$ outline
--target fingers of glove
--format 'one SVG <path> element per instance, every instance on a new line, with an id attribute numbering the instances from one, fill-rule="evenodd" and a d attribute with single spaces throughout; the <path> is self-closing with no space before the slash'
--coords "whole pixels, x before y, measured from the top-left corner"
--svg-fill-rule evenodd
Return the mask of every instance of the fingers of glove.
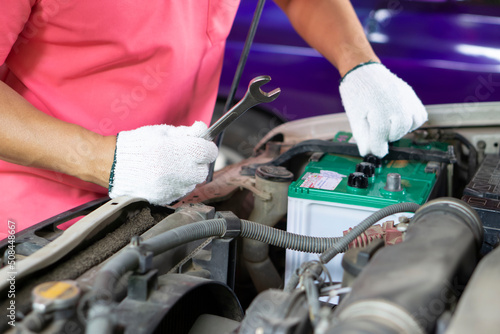
<path id="1" fill-rule="evenodd" d="M 181 126 L 173 127 L 169 128 L 167 134 L 168 136 L 177 137 L 191 136 L 192 137 L 199 137 L 206 131 L 207 127 L 205 123 L 200 121 L 196 121 L 190 126 Z"/>
<path id="2" fill-rule="evenodd" d="M 189 193 L 195 188 L 196 184 L 191 184 L 184 187 L 171 187 L 169 191 L 163 191 L 151 192 L 147 194 L 145 198 L 152 204 L 158 205 L 162 205 L 162 206 L 170 204 L 176 200 L 184 196 Z M 162 189 L 159 185 L 156 189 L 160 190 Z"/>
<path id="3" fill-rule="evenodd" d="M 381 140 L 381 138 L 380 137 L 376 137 L 370 144 L 370 152 L 380 158 L 382 158 L 388 154 L 388 144 L 387 140 Z"/>
<path id="4" fill-rule="evenodd" d="M 114 184 L 109 194 L 111 198 L 123 195 L 128 195 L 147 199 L 151 204 L 164 205 L 168 204 L 192 191 L 197 184 L 205 180 L 208 173 L 208 165 L 191 162 L 182 161 L 179 157 L 171 157 L 174 159 L 162 161 L 160 165 L 151 160 L 146 164 L 135 164 L 121 165 L 117 162 L 117 168 L 115 172 L 115 179 Z"/>
<path id="5" fill-rule="evenodd" d="M 422 105 L 417 107 L 413 115 L 413 123 L 411 128 L 410 131 L 414 131 L 415 130 L 424 124 L 428 119 L 428 115 L 426 110 L 424 106 Z"/>
<path id="6" fill-rule="evenodd" d="M 388 144 L 387 144 L 391 128 L 391 123 L 389 119 L 381 117 L 380 113 L 375 111 L 371 111 L 368 115 L 369 129 L 369 142 L 370 152 L 375 155 L 379 157 L 385 156 L 388 152 Z"/>
<path id="7" fill-rule="evenodd" d="M 216 159 L 218 154 L 218 150 L 217 146 L 213 142 L 206 140 L 202 138 L 194 137 L 187 137 L 182 140 L 181 145 L 185 146 L 185 153 L 188 158 L 197 163 L 202 164 L 206 164 L 214 162 Z"/>
<path id="8" fill-rule="evenodd" d="M 193 164 L 188 166 L 187 166 L 181 171 L 174 175 L 164 174 L 156 180 L 155 185 L 158 190 L 163 189 L 164 191 L 150 194 L 148 199 L 152 204 L 165 205 L 169 204 L 194 190 L 197 184 L 204 182 L 208 174 L 208 164 Z"/>
<path id="9" fill-rule="evenodd" d="M 198 121 L 194 123 L 193 124 L 189 129 L 189 135 L 195 137 L 199 137 L 207 130 L 207 126 L 204 122 Z"/>
<path id="10" fill-rule="evenodd" d="M 395 112 L 388 121 L 389 125 L 389 131 L 387 135 L 387 140 L 391 142 L 398 140 L 410 131 L 413 121 L 413 119 L 402 113 L 397 114 Z"/>
<path id="11" fill-rule="evenodd" d="M 167 185 L 171 183 L 171 181 L 175 179 L 175 183 L 181 188 L 193 187 L 197 184 L 201 183 L 205 181 L 208 174 L 209 164 L 203 163 L 198 163 L 191 161 L 186 161 L 180 165 L 176 164 L 175 167 L 175 171 L 171 168 L 175 166 L 169 166 L 161 175 L 157 175 L 157 181 L 160 185 L 162 184 Z"/>
<path id="12" fill-rule="evenodd" d="M 153 126 L 146 126 L 135 130 L 122 132 L 118 135 L 117 144 L 117 154 L 120 156 L 128 155 L 132 159 L 162 160 L 167 161 L 171 159 L 192 160 L 197 163 L 209 163 L 214 162 L 218 154 L 217 146 L 213 142 L 194 136 L 181 136 L 171 135 L 174 133 L 187 133 L 192 130 L 185 131 L 179 127 L 175 127 L 163 125 L 157 125 Z M 198 124 L 192 133 L 196 134 L 203 130 L 207 126 L 201 122 L 197 122 Z"/>
<path id="13" fill-rule="evenodd" d="M 196 181 L 196 185 L 205 181 L 208 175 L 209 169 L 209 165 L 207 164 L 198 164 L 194 170 L 193 168 L 193 180 Z"/>
<path id="14" fill-rule="evenodd" d="M 411 120 L 411 125 L 410 123 L 409 128 L 405 133 L 405 134 L 414 130 L 421 126 L 427 119 L 427 112 L 423 104 L 414 91 L 412 87 L 402 80 L 394 75 L 395 78 L 400 82 L 397 87 L 398 87 L 400 91 L 398 94 L 400 97 L 401 109 L 404 113 L 402 116 L 406 119 Z M 398 138 L 393 140 L 400 139 Z"/>
<path id="15" fill-rule="evenodd" d="M 164 136 L 168 135 L 169 131 L 175 128 L 174 126 L 163 124 L 159 125 L 151 125 L 143 126 L 133 130 L 125 131 L 120 132 L 120 135 L 125 136 L 134 140 L 139 140 L 142 138 L 147 138 L 151 137 Z"/>
<path id="16" fill-rule="evenodd" d="M 369 124 L 367 118 L 367 111 L 360 103 L 359 99 L 356 98 L 355 93 L 356 88 L 352 86 L 353 81 L 345 81 L 340 85 L 339 89 L 341 97 L 349 122 L 353 136 L 357 144 L 360 155 L 363 156 L 370 153 Z"/>
<path id="17" fill-rule="evenodd" d="M 363 118 L 352 122 L 350 122 L 351 126 L 351 130 L 354 138 L 358 147 L 359 152 L 362 157 L 370 153 L 370 146 L 369 125 L 367 119 Z"/>

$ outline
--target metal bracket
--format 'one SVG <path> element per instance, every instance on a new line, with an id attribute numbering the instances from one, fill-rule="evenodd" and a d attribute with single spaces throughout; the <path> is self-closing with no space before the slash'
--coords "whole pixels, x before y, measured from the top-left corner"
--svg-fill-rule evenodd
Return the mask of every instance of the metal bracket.
<path id="1" fill-rule="evenodd" d="M 137 268 L 136 273 L 140 274 L 144 274 L 148 272 L 152 269 L 153 256 L 154 256 L 153 252 L 146 249 L 141 243 L 141 238 L 138 236 L 133 236 L 129 248 L 137 253 L 139 262 L 138 270 Z"/>
<path id="2" fill-rule="evenodd" d="M 226 231 L 225 233 L 222 237 L 226 239 L 238 237 L 240 235 L 241 231 L 241 221 L 233 212 L 229 211 L 221 211 L 216 213 L 216 218 L 221 218 L 225 220 L 226 222 Z"/>
<path id="3" fill-rule="evenodd" d="M 155 290 L 158 284 L 157 277 L 158 270 L 155 269 L 143 274 L 135 274 L 130 276 L 128 282 L 128 291 L 127 296 L 132 299 L 142 301 L 146 301 L 151 291 Z"/>

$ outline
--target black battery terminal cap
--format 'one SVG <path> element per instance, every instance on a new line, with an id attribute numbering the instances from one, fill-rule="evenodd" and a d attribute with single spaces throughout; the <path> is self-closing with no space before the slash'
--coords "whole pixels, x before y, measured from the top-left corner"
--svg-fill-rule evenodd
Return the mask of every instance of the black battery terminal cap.
<path id="1" fill-rule="evenodd" d="M 360 172 L 364 174 L 369 178 L 374 176 L 375 174 L 375 166 L 373 163 L 369 162 L 361 162 L 356 165 L 356 172 Z"/>
<path id="2" fill-rule="evenodd" d="M 375 167 L 376 168 L 381 168 L 382 166 L 382 159 L 374 155 L 370 154 L 369 154 L 364 157 L 363 162 L 367 162 L 372 163 Z"/>
<path id="3" fill-rule="evenodd" d="M 347 186 L 355 188 L 364 189 L 368 188 L 368 178 L 364 173 L 360 172 L 355 172 L 350 174 L 347 181 Z"/>

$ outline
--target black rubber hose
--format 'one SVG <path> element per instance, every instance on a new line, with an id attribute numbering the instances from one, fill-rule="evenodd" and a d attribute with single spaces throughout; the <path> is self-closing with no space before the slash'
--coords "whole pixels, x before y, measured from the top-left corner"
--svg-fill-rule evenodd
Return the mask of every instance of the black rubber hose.
<path id="1" fill-rule="evenodd" d="M 473 144 L 466 138 L 462 135 L 458 133 L 454 133 L 454 139 L 458 140 L 461 143 L 466 146 L 469 151 L 468 158 L 468 166 L 467 181 L 471 180 L 476 170 L 478 157 L 477 151 Z"/>

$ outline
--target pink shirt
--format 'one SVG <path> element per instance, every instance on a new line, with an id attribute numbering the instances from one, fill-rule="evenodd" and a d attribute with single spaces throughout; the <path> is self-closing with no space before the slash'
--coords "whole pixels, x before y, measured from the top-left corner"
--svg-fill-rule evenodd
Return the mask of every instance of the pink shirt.
<path id="1" fill-rule="evenodd" d="M 0 78 L 22 95 L 39 110 L 62 120 L 80 125 L 97 133 L 108 135 L 150 124 L 191 125 L 195 120 L 210 121 L 217 90 L 225 41 L 235 16 L 239 0 L 127 0 L 121 1 L 99 0 L 3 0 L 0 15 L 0 66 Z M 18 231 L 71 208 L 107 194 L 107 189 L 66 175 L 45 170 L 20 166 L 0 161 L 0 240 L 6 236 L 8 219 L 15 221 Z"/>

